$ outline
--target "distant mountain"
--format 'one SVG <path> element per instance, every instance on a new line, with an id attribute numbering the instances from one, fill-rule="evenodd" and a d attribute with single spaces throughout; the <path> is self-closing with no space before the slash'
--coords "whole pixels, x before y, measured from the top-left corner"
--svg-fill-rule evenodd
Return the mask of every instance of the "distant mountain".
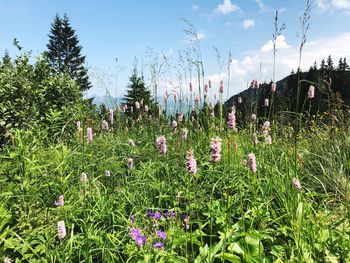
<path id="1" fill-rule="evenodd" d="M 116 106 L 118 101 L 119 105 L 122 103 L 122 98 L 117 98 L 110 96 L 102 96 L 94 95 L 93 97 L 92 95 L 93 103 L 94 104 L 98 106 L 101 104 L 105 104 L 107 107 L 111 108 Z"/>

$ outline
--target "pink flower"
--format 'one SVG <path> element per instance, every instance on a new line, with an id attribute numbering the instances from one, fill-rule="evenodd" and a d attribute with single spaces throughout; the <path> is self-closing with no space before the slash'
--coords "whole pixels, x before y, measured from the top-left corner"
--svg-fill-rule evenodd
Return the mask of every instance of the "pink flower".
<path id="1" fill-rule="evenodd" d="M 295 189 L 299 191 L 301 189 L 301 185 L 299 181 L 299 180 L 294 177 L 292 180 L 292 183 L 295 188 Z"/>
<path id="2" fill-rule="evenodd" d="M 76 122 L 77 130 L 80 131 L 81 129 L 81 122 L 79 121 Z"/>
<path id="3" fill-rule="evenodd" d="M 136 101 L 135 104 L 136 111 L 137 110 L 141 109 L 140 108 L 140 103 Z"/>
<path id="4" fill-rule="evenodd" d="M 250 86 L 250 88 L 255 89 L 259 89 L 259 84 L 258 80 L 252 80 Z"/>
<path id="5" fill-rule="evenodd" d="M 89 127 L 87 129 L 87 137 L 88 143 L 92 143 L 93 138 L 92 129 L 93 128 Z"/>
<path id="6" fill-rule="evenodd" d="M 221 145 L 222 141 L 221 138 L 217 137 L 211 139 L 210 148 L 211 160 L 214 162 L 218 162 L 221 158 Z"/>
<path id="7" fill-rule="evenodd" d="M 194 157 L 194 154 L 192 149 L 190 149 L 187 153 L 186 160 L 187 160 L 186 164 L 187 170 L 189 173 L 193 175 L 196 174 L 197 170 L 197 163 Z"/>
<path id="8" fill-rule="evenodd" d="M 249 161 L 250 169 L 253 173 L 256 173 L 257 171 L 257 167 L 255 154 L 254 153 L 250 153 L 248 156 Z"/>
<path id="9" fill-rule="evenodd" d="M 63 220 L 58 222 L 57 223 L 57 235 L 60 240 L 63 240 L 66 236 L 66 229 L 64 221 Z"/>
<path id="10" fill-rule="evenodd" d="M 272 139 L 270 135 L 268 134 L 266 134 L 265 137 L 265 143 L 269 145 L 273 144 L 272 143 Z"/>
<path id="11" fill-rule="evenodd" d="M 310 85 L 308 92 L 308 98 L 310 99 L 314 98 L 315 88 L 313 85 Z"/>
<path id="12" fill-rule="evenodd" d="M 156 140 L 156 148 L 159 150 L 160 154 L 165 155 L 167 151 L 166 139 L 165 136 L 159 136 Z"/>
<path id="13" fill-rule="evenodd" d="M 175 130 L 176 130 L 176 129 L 178 125 L 176 121 L 177 120 L 173 120 L 172 125 L 172 129 Z"/>
<path id="14" fill-rule="evenodd" d="M 234 109 L 229 113 L 228 114 L 228 128 L 231 129 L 235 129 L 236 125 L 235 109 L 234 111 Z"/>
<path id="15" fill-rule="evenodd" d="M 109 111 L 109 119 L 111 124 L 113 124 L 114 120 L 114 111 L 115 110 L 111 109 Z"/>
<path id="16" fill-rule="evenodd" d="M 271 85 L 271 91 L 273 94 L 276 90 L 276 84 L 274 81 Z"/>
<path id="17" fill-rule="evenodd" d="M 257 134 L 255 132 L 253 135 L 253 141 L 254 145 L 257 145 L 259 143 Z"/>
<path id="18" fill-rule="evenodd" d="M 256 114 L 252 114 L 251 117 L 251 118 L 253 121 L 254 122 L 255 122 L 257 118 Z"/>
<path id="19" fill-rule="evenodd" d="M 109 125 L 107 121 L 105 120 L 103 120 L 102 123 L 102 129 L 105 130 L 109 130 Z"/>
<path id="20" fill-rule="evenodd" d="M 55 205 L 58 206 L 64 206 L 64 196 L 62 195 L 60 195 L 58 200 L 56 202 L 55 200 Z"/>
<path id="21" fill-rule="evenodd" d="M 268 131 L 268 130 L 270 126 L 270 122 L 269 121 L 265 121 L 262 127 L 263 132 L 264 131 Z"/>
<path id="22" fill-rule="evenodd" d="M 128 158 L 127 163 L 127 165 L 129 170 L 133 169 L 133 159 L 132 158 Z"/>
<path id="23" fill-rule="evenodd" d="M 269 107 L 269 100 L 267 97 L 264 102 L 265 107 Z"/>
<path id="24" fill-rule="evenodd" d="M 188 130 L 185 128 L 183 128 L 182 131 L 182 140 L 184 141 L 188 140 L 187 139 Z"/>
<path id="25" fill-rule="evenodd" d="M 133 140 L 132 139 L 128 139 L 128 143 L 131 147 L 135 147 L 135 144 Z"/>
<path id="26" fill-rule="evenodd" d="M 223 80 L 221 80 L 220 83 L 219 93 L 223 94 L 224 90 L 224 87 Z"/>
<path id="27" fill-rule="evenodd" d="M 123 112 L 126 113 L 127 109 L 127 105 L 124 105 L 123 108 Z"/>
<path id="28" fill-rule="evenodd" d="M 241 104 L 242 102 L 242 97 L 238 97 L 238 103 Z"/>
<path id="29" fill-rule="evenodd" d="M 11 263 L 11 262 L 10 258 L 6 257 L 4 260 L 4 263 Z"/>
<path id="30" fill-rule="evenodd" d="M 148 112 L 149 110 L 148 106 L 146 104 L 144 107 L 145 112 Z"/>
<path id="31" fill-rule="evenodd" d="M 87 182 L 87 174 L 83 172 L 82 171 L 80 178 L 81 183 L 84 184 Z"/>

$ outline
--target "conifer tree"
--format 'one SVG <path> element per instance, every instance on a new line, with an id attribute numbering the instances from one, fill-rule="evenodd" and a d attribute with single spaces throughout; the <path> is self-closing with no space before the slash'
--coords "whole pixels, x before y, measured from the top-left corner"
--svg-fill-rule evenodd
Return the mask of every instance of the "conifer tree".
<path id="1" fill-rule="evenodd" d="M 71 26 L 68 17 L 65 13 L 63 19 L 57 14 L 51 26 L 49 37 L 49 42 L 47 46 L 48 50 L 46 54 L 52 65 L 58 72 L 62 72 L 67 73 L 70 77 L 76 81 L 79 86 L 81 91 L 85 91 L 91 87 L 91 84 L 88 79 L 87 70 L 84 65 L 85 61 L 85 56 L 82 56 L 81 53 L 82 48 L 79 44 L 79 41 L 75 31 Z"/>
<path id="2" fill-rule="evenodd" d="M 139 111 L 144 111 L 144 107 L 146 104 L 149 109 L 149 111 L 153 112 L 157 109 L 156 105 L 151 96 L 150 92 L 146 87 L 143 76 L 139 76 L 137 71 L 135 67 L 133 71 L 133 72 L 129 80 L 130 80 L 130 84 L 128 86 L 127 94 L 125 95 L 123 99 L 124 103 L 123 103 L 127 108 L 127 109 L 126 113 L 130 116 L 134 117 L 134 118 L 138 116 Z M 136 109 L 136 102 L 141 104 L 141 100 L 143 102 L 143 106 L 140 107 L 140 109 Z"/>

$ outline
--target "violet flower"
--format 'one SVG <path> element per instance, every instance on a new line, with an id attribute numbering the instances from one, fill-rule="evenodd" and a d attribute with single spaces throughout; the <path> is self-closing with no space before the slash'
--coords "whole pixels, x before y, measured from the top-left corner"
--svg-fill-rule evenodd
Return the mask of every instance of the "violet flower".
<path id="1" fill-rule="evenodd" d="M 156 146 L 158 150 L 161 153 L 159 154 L 165 155 L 167 151 L 166 139 L 165 136 L 161 135 L 163 136 L 159 136 L 156 140 Z"/>

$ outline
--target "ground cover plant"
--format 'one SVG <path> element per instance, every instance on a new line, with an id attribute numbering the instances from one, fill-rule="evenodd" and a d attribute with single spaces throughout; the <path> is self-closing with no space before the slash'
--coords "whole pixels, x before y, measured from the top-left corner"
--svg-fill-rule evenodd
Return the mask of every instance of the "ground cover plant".
<path id="1" fill-rule="evenodd" d="M 158 99 L 159 76 L 167 61 L 152 64 L 153 94 L 147 89 L 143 76 L 135 69 L 130 80 L 129 90 L 122 105 L 117 103 L 110 108 L 103 104 L 98 108 L 83 100 L 78 85 L 65 73 L 61 74 L 52 68 L 45 56 L 32 65 L 26 53 L 13 62 L 2 63 L 0 70 L 0 88 L 6 96 L 1 97 L 0 136 L 0 259 L 7 263 L 14 262 L 255 262 L 350 262 L 350 109 L 320 76 L 317 82 L 304 79 L 300 70 L 294 75 L 293 100 L 277 107 L 278 92 L 274 73 L 272 83 L 263 85 L 269 92 L 262 91 L 262 84 L 256 79 L 250 83 L 249 96 L 237 98 L 233 106 L 223 100 L 223 94 L 230 88 L 222 80 L 217 83 L 204 82 L 204 71 L 198 35 L 188 20 L 186 32 L 194 42 L 193 59 L 184 62 L 197 70 L 197 80 L 188 82 L 189 94 L 165 92 L 163 107 Z M 301 22 L 299 66 L 309 26 L 310 3 L 308 0 Z M 277 53 L 276 40 L 286 26 L 278 24 L 278 12 L 275 13 L 274 62 Z M 218 50 L 218 64 L 223 68 Z M 174 109 L 168 110 L 170 102 L 174 103 Z M 345 76 L 347 70 L 345 66 L 341 73 Z"/>

